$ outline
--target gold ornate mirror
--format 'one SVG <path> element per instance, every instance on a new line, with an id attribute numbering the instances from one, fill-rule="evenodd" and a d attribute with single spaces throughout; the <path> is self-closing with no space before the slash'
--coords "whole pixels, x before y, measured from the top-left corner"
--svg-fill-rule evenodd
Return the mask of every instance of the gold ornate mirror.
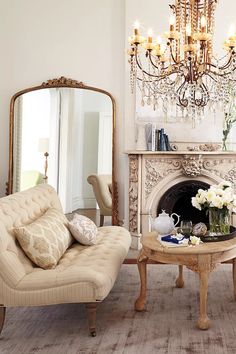
<path id="1" fill-rule="evenodd" d="M 49 80 L 41 85 L 17 92 L 11 99 L 10 108 L 9 177 L 7 185 L 7 194 L 9 194 L 23 190 L 40 183 L 49 183 L 56 189 L 62 202 L 64 213 L 70 213 L 78 209 L 88 209 L 96 207 L 96 200 L 91 187 L 87 181 L 88 175 L 112 175 L 112 221 L 114 225 L 118 224 L 118 201 L 114 159 L 115 155 L 115 101 L 111 94 L 101 89 L 88 86 L 78 81 L 62 77 L 58 79 Z"/>

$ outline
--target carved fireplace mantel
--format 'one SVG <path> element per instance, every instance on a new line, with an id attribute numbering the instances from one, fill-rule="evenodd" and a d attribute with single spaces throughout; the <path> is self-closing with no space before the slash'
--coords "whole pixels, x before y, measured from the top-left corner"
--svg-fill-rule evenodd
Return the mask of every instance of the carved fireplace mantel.
<path id="1" fill-rule="evenodd" d="M 231 181 L 236 188 L 236 153 L 231 151 L 230 152 L 216 151 L 161 151 L 157 151 L 153 152 L 149 151 L 127 151 L 129 158 L 129 229 L 133 237 L 132 248 L 139 248 L 140 236 L 144 233 L 149 231 L 149 223 L 150 215 L 155 218 L 158 204 L 161 198 L 166 191 L 173 186 L 178 183 L 191 180 L 204 182 L 210 184 L 216 184 L 224 180 Z"/>

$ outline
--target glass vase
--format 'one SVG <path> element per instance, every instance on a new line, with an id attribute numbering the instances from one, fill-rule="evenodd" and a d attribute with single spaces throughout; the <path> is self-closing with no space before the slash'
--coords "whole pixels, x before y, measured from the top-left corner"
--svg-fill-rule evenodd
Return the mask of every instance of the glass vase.
<path id="1" fill-rule="evenodd" d="M 209 234 L 213 236 L 216 235 L 225 234 L 229 234 L 230 232 L 231 218 L 231 211 L 227 208 L 225 207 L 221 209 L 217 208 L 209 208 Z"/>
<path id="2" fill-rule="evenodd" d="M 222 140 L 222 151 L 230 151 L 232 150 L 231 143 L 230 139 L 226 140 Z"/>

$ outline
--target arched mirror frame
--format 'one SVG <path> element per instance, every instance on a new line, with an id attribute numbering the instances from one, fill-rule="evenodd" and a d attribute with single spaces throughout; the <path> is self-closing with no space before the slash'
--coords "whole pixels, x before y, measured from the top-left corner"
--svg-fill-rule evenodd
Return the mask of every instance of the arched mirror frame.
<path id="1" fill-rule="evenodd" d="M 112 132 L 112 225 L 118 225 L 118 194 L 115 169 L 115 148 L 116 114 L 116 109 L 114 97 L 108 92 L 102 89 L 86 85 L 82 82 L 68 78 L 60 77 L 61 78 L 49 80 L 45 82 L 38 86 L 33 87 L 22 90 L 13 95 L 10 102 L 10 110 L 9 133 L 9 169 L 7 186 L 6 191 L 6 195 L 12 194 L 13 188 L 13 180 L 14 158 L 13 154 L 14 134 L 14 110 L 15 100 L 20 96 L 28 92 L 44 89 L 53 88 L 58 88 L 62 87 L 67 88 L 76 88 L 93 91 L 99 92 L 104 94 L 110 97 L 112 105 L 112 115 L 113 119 Z"/>

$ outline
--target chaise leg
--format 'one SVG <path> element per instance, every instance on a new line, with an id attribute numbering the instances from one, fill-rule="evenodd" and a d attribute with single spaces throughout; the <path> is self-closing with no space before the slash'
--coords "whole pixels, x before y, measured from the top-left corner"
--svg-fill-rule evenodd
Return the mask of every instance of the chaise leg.
<path id="1" fill-rule="evenodd" d="M 0 305 L 0 334 L 1 334 L 3 327 L 5 319 L 6 307 L 4 305 Z"/>
<path id="2" fill-rule="evenodd" d="M 87 303 L 86 306 L 87 311 L 88 315 L 89 330 L 92 337 L 95 337 L 96 335 L 96 312 L 98 304 L 99 303 Z"/>
<path id="3" fill-rule="evenodd" d="M 103 226 L 104 222 L 104 215 L 100 215 L 100 227 Z"/>

